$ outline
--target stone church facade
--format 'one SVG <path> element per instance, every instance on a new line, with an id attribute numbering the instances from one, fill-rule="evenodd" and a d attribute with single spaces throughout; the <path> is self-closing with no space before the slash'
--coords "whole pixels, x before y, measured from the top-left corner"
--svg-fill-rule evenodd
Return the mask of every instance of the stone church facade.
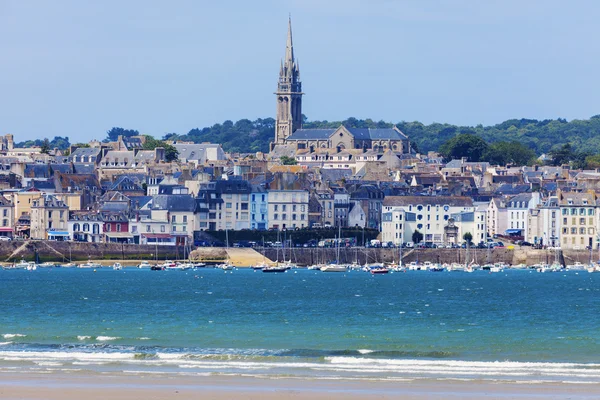
<path id="1" fill-rule="evenodd" d="M 302 129 L 302 91 L 299 66 L 294 56 L 292 37 L 291 18 L 288 23 L 288 29 L 285 56 L 281 63 L 277 89 L 275 93 L 277 102 L 276 111 L 275 140 L 271 144 L 271 152 L 273 156 L 293 154 L 303 154 L 317 152 L 338 153 L 343 151 L 353 153 L 365 152 L 371 150 L 381 153 L 391 151 L 400 154 L 410 153 L 410 145 L 408 137 L 396 127 L 379 129 L 359 128 L 348 128 L 341 126 L 336 129 Z"/>

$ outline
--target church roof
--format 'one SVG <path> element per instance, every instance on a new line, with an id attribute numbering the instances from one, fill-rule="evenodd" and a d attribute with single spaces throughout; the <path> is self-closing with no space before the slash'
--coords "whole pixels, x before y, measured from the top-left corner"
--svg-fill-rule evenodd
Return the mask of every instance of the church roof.
<path id="1" fill-rule="evenodd" d="M 391 128 L 346 128 L 354 137 L 355 139 L 362 140 L 400 140 L 407 139 L 407 136 L 397 129 Z M 298 129 L 291 135 L 286 140 L 328 140 L 331 135 L 339 129 Z"/>
<path id="2" fill-rule="evenodd" d="M 305 140 L 316 139 L 327 140 L 337 129 L 297 129 L 292 135 L 287 138 L 287 140 Z"/>

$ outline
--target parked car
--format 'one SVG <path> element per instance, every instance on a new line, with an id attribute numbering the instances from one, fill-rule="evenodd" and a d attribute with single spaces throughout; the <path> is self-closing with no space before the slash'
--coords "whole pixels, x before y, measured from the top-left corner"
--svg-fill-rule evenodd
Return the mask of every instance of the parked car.
<path id="1" fill-rule="evenodd" d="M 11 241 L 11 238 L 7 236 L 0 236 L 0 241 Z"/>

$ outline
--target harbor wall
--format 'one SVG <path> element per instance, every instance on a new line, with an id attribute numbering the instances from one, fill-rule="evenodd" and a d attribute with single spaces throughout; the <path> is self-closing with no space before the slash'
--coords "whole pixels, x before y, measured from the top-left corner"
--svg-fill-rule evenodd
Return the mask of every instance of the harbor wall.
<path id="1" fill-rule="evenodd" d="M 125 244 L 115 243 L 89 243 L 30 240 L 22 241 L 0 242 L 0 262 L 15 262 L 23 258 L 27 261 L 51 261 L 60 262 L 94 260 L 160 260 L 171 259 L 176 260 L 184 258 L 184 247 Z M 512 264 L 535 264 L 543 262 L 553 263 L 557 255 L 555 251 L 533 249 L 529 247 L 517 247 L 513 248 L 496 248 L 489 251 L 482 249 L 469 249 L 469 258 L 479 264 L 502 262 Z M 356 261 L 360 264 L 383 262 L 389 263 L 398 261 L 400 249 L 374 248 L 340 248 L 340 263 L 352 263 Z M 467 255 L 465 249 L 402 249 L 403 263 L 431 261 L 442 263 L 464 262 Z M 337 257 L 336 248 L 294 248 L 286 250 L 285 259 L 304 265 L 333 262 Z M 558 254 L 559 262 L 565 265 L 577 262 L 588 263 L 591 257 L 596 262 L 600 256 L 597 252 L 566 250 Z M 225 248 L 201 247 L 196 249 L 194 254 L 198 254 L 200 260 L 207 262 L 220 262 L 228 257 Z M 266 258 L 275 261 L 284 261 L 283 249 L 267 248 L 263 250 Z M 258 252 L 262 253 L 263 249 L 257 248 Z"/>

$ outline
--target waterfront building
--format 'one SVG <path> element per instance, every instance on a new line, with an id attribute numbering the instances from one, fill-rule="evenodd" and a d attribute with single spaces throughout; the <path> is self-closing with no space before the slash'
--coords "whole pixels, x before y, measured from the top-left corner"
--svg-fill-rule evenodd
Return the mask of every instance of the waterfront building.
<path id="1" fill-rule="evenodd" d="M 73 241 L 86 242 L 99 243 L 104 241 L 104 225 L 100 214 L 95 211 L 77 211 L 69 213 L 71 214 L 68 220 L 68 228 L 69 236 Z"/>
<path id="2" fill-rule="evenodd" d="M 596 213 L 598 198 L 597 194 L 593 192 L 582 193 L 570 192 L 563 192 L 559 190 L 557 194 L 560 209 L 561 227 L 561 247 L 565 249 L 582 250 L 587 248 L 589 249 L 597 247 L 596 243 L 597 235 L 597 218 Z"/>
<path id="3" fill-rule="evenodd" d="M 344 186 L 336 186 L 331 188 L 333 192 L 334 210 L 334 222 L 336 228 L 340 227 L 346 227 L 351 226 L 348 221 L 349 217 L 350 207 L 350 195 Z"/>
<path id="4" fill-rule="evenodd" d="M 252 185 L 251 199 L 250 204 L 250 213 L 251 217 L 250 224 L 250 229 L 264 230 L 268 228 L 268 191 L 261 185 Z"/>
<path id="5" fill-rule="evenodd" d="M 505 232 L 506 234 L 511 235 L 525 237 L 528 230 L 528 218 L 529 210 L 534 209 L 539 205 L 541 200 L 539 192 L 534 192 L 532 193 L 523 193 L 509 198 L 506 202 L 508 222 L 508 226 Z"/>
<path id="6" fill-rule="evenodd" d="M 0 195 L 0 236 L 8 237 L 12 238 L 14 234 L 15 221 L 14 216 L 14 208 L 12 202 L 4 196 Z"/>
<path id="7" fill-rule="evenodd" d="M 63 202 L 59 200 L 54 196 L 46 194 L 32 201 L 31 208 L 31 227 L 30 234 L 32 239 L 37 239 L 58 240 L 60 241 L 69 239 L 68 224 L 69 210 L 67 205 Z"/>
<path id="8" fill-rule="evenodd" d="M 436 244 L 461 243 L 463 233 L 470 232 L 473 237 L 473 241 L 484 240 L 486 231 L 485 211 L 477 210 L 470 197 L 452 196 L 388 196 L 383 200 L 382 221 L 382 240 L 386 242 L 392 241 L 395 245 L 412 241 L 412 234 L 418 230 L 423 236 L 423 241 Z M 447 237 L 445 229 L 449 225 L 458 227 L 458 236 Z M 455 218 L 460 218 L 457 222 Z"/>
<path id="9" fill-rule="evenodd" d="M 525 236 L 525 240 L 538 245 L 555 247 L 560 246 L 561 220 L 558 196 L 551 196 L 534 209 L 529 210 L 528 223 L 528 228 Z"/>
<path id="10" fill-rule="evenodd" d="M 355 226 L 373 229 L 381 229 L 381 220 L 382 204 L 384 200 L 384 193 L 376 185 L 370 184 L 363 184 L 350 193 L 350 198 L 351 208 L 349 214 L 349 226 Z"/>
<path id="11" fill-rule="evenodd" d="M 507 210 L 506 205 L 502 198 L 495 197 L 490 200 L 488 208 L 487 217 L 487 221 L 488 233 L 492 238 L 496 235 L 504 235 L 508 227 L 508 223 Z"/>

